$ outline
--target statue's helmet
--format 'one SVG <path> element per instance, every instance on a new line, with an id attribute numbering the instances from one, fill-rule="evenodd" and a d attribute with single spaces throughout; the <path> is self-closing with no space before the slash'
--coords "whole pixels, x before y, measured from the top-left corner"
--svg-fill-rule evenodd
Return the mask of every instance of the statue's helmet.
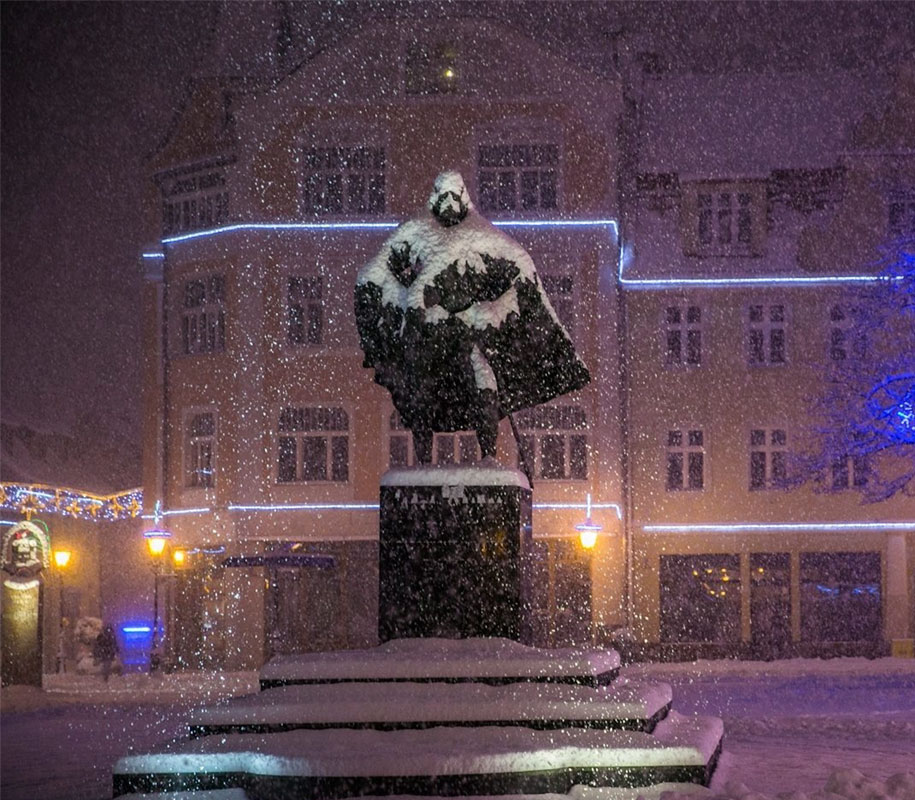
<path id="1" fill-rule="evenodd" d="M 448 227 L 455 225 L 462 221 L 473 206 L 461 175 L 455 171 L 446 171 L 439 174 L 435 181 L 433 190 L 429 198 L 429 209 L 436 218 L 443 226 Z"/>

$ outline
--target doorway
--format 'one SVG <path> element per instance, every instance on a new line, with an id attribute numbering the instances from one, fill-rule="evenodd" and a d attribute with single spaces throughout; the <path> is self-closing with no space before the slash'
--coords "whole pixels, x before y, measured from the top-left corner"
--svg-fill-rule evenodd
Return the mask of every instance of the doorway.
<path id="1" fill-rule="evenodd" d="M 750 558 L 750 619 L 751 643 L 755 652 L 766 658 L 776 658 L 784 654 L 791 645 L 790 557 L 788 553 L 751 553 Z"/>

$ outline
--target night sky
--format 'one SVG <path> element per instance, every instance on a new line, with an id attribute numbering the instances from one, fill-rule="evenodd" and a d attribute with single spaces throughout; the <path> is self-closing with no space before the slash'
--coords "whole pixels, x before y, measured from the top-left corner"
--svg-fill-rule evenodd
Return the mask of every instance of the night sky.
<path id="1" fill-rule="evenodd" d="M 105 489 L 116 476 L 90 474 L 106 451 L 115 450 L 124 455 L 122 486 L 139 482 L 138 402 L 140 387 L 140 334 L 138 317 L 141 276 L 138 255 L 142 243 L 140 189 L 145 160 L 166 131 L 200 52 L 209 12 L 204 5 L 189 3 L 2 3 L 2 11 L 2 263 L 2 418 L 5 427 L 27 425 L 37 430 L 74 435 L 87 463 L 87 488 Z"/>

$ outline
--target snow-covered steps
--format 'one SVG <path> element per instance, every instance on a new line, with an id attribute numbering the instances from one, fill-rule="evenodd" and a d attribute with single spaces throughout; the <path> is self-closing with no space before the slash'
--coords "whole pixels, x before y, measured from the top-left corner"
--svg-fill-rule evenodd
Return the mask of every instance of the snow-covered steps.
<path id="1" fill-rule="evenodd" d="M 372 728 L 382 730 L 444 726 L 517 725 L 539 729 L 575 727 L 651 731 L 670 708 L 671 690 L 668 684 L 651 684 L 618 680 L 611 685 L 596 687 L 564 684 L 522 682 L 504 685 L 489 685 L 475 682 L 459 683 L 376 682 L 319 684 L 284 686 L 192 712 L 188 720 L 191 736 L 234 733 L 268 733 L 306 728 Z"/>
<path id="2" fill-rule="evenodd" d="M 396 639 L 372 649 L 301 654 L 274 658 L 261 671 L 261 688 L 300 684 L 324 684 L 367 681 L 386 682 L 402 681 L 467 682 L 502 684 L 523 681 L 569 683 L 596 686 L 608 684 L 619 674 L 620 657 L 614 650 L 548 649 L 529 647 L 507 638 L 428 639 Z"/>
<path id="3" fill-rule="evenodd" d="M 266 735 L 244 734 L 204 737 L 170 744 L 157 753 L 124 757 L 114 767 L 114 793 L 241 788 L 254 798 L 308 797 L 334 799 L 373 794 L 404 794 L 434 796 L 566 793 L 577 784 L 596 786 L 644 786 L 665 782 L 707 783 L 716 760 L 723 730 L 719 719 L 684 716 L 672 712 L 650 733 L 627 731 L 601 731 L 577 728 L 543 731 L 520 727 L 440 727 L 421 730 L 297 730 Z"/>

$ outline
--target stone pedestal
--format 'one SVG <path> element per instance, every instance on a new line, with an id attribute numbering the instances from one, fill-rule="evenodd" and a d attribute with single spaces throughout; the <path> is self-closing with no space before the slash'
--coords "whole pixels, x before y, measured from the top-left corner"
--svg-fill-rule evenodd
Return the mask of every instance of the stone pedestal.
<path id="1" fill-rule="evenodd" d="M 531 490 L 523 473 L 499 466 L 455 466 L 390 470 L 381 480 L 379 560 L 379 640 L 413 637 L 503 637 L 525 642 L 530 641 L 530 608 Z"/>

